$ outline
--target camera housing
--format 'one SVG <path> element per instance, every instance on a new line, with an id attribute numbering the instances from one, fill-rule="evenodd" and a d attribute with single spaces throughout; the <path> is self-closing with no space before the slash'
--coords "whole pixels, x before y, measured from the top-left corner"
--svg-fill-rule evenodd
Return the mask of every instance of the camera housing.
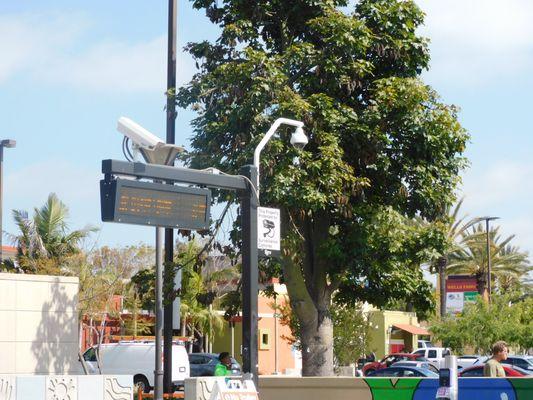
<path id="1" fill-rule="evenodd" d="M 295 130 L 291 136 L 290 143 L 297 149 L 302 150 L 308 143 L 308 138 L 305 134 L 303 127 L 299 126 L 295 129 Z"/>
<path id="2" fill-rule="evenodd" d="M 151 149 L 155 148 L 157 145 L 164 144 L 163 140 L 127 117 L 121 117 L 118 119 L 117 130 L 131 140 L 135 146 L 142 148 L 146 148 Z"/>

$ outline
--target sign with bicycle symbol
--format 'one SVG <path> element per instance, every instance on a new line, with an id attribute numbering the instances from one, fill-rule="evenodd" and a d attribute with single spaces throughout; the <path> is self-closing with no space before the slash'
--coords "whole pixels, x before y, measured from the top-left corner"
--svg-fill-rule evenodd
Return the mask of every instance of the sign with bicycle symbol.
<path id="1" fill-rule="evenodd" d="M 280 252 L 280 224 L 281 226 L 280 210 L 272 208 L 258 207 L 258 249 L 265 250 L 265 254 L 269 255 L 269 252 Z"/>

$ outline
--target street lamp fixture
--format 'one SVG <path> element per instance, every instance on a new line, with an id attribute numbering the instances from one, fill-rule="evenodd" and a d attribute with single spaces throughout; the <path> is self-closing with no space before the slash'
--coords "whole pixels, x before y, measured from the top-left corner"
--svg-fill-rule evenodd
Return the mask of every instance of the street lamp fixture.
<path id="1" fill-rule="evenodd" d="M 303 129 L 304 123 L 300 121 L 284 118 L 278 118 L 273 124 L 255 149 L 253 163 L 257 171 L 256 189 L 259 194 L 259 176 L 260 156 L 261 152 L 269 140 L 270 140 L 277 130 L 282 124 L 292 126 L 296 128 L 294 132 L 292 133 L 290 141 L 291 145 L 300 150 L 304 148 L 308 142 L 308 138 Z"/>
<path id="2" fill-rule="evenodd" d="M 2 245 L 3 245 L 2 241 L 3 231 L 2 217 L 3 201 L 3 152 L 4 148 L 12 148 L 16 147 L 16 141 L 11 139 L 0 140 L 0 266 L 3 262 L 3 249 Z"/>
<path id="3" fill-rule="evenodd" d="M 486 240 L 487 262 L 487 282 L 488 296 L 489 304 L 491 301 L 491 265 L 490 242 L 490 237 L 489 222 L 495 220 L 499 219 L 499 217 L 492 217 L 486 216 L 484 217 L 480 217 L 479 220 L 485 220 L 486 224 Z"/>

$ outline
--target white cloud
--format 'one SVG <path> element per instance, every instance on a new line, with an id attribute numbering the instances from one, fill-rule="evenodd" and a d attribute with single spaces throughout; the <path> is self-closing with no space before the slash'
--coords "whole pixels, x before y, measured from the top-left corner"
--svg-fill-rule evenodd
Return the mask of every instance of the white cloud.
<path id="1" fill-rule="evenodd" d="M 533 206 L 531 199 L 533 195 L 533 187 L 530 183 L 533 175 L 533 162 L 529 161 L 521 163 L 509 160 L 497 160 L 488 169 L 482 166 L 467 171 L 464 177 L 463 194 L 465 198 L 462 211 L 472 217 L 483 216 L 487 215 L 500 217 L 496 224 L 501 226 L 500 232 L 504 238 L 510 235 L 516 235 L 512 243 L 519 246 L 523 250 L 528 251 L 533 257 L 533 226 L 532 222 Z"/>
<path id="2" fill-rule="evenodd" d="M 123 92 L 142 91 L 157 91 L 161 92 L 165 91 L 166 69 L 165 56 L 166 52 L 165 47 L 166 37 L 160 37 L 153 40 L 130 45 L 118 42 L 112 42 L 100 43 L 92 47 L 86 52 L 73 57 L 63 53 L 61 58 L 51 61 L 48 68 L 38 73 L 44 78 L 55 83 L 66 83 L 74 87 L 103 91 L 119 91 Z"/>
<path id="3" fill-rule="evenodd" d="M 529 0 L 448 0 L 415 0 L 426 13 L 425 27 L 420 32 L 431 39 L 431 69 L 428 75 L 432 80 L 438 80 L 457 85 L 477 85 L 486 83 L 499 78 L 508 78 L 513 75 L 529 75 L 529 70 L 533 65 L 533 2 Z"/>
<path id="4" fill-rule="evenodd" d="M 14 14 L 0 16 L 0 37 L 10 39 L 0 41 L 0 84 L 17 75 L 23 73 L 32 77 L 35 81 L 69 86 L 79 89 L 102 92 L 163 92 L 166 87 L 166 35 L 133 43 L 112 39 L 91 41 L 88 19 L 80 14 Z M 193 63 L 189 55 L 181 53 L 179 57 L 178 83 L 181 84 L 189 80 L 193 72 Z"/>
<path id="5" fill-rule="evenodd" d="M 40 15 L 26 13 L 18 14 L 0 15 L 0 55 L 0 83 L 19 73 L 31 71 L 41 67 L 56 56 L 59 50 L 69 47 L 83 29 L 87 28 L 87 21 L 81 16 L 75 13 L 69 16 L 52 13 L 45 15 Z"/>
<path id="6" fill-rule="evenodd" d="M 487 208 L 496 207 L 511 202 L 521 202 L 526 199 L 530 199 L 533 195 L 533 187 L 527 184 L 533 175 L 533 163 L 520 163 L 513 161 L 501 160 L 493 163 L 488 169 L 477 170 L 472 169 L 467 171 L 463 179 L 464 182 L 465 194 L 468 198 L 471 205 L 477 208 Z"/>

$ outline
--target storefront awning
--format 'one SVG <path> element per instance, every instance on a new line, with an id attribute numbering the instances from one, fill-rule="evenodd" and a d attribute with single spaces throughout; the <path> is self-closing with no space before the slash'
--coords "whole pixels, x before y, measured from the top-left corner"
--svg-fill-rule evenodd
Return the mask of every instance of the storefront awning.
<path id="1" fill-rule="evenodd" d="M 397 328 L 408 332 L 415 335 L 430 335 L 430 332 L 424 328 L 407 324 L 394 324 L 393 326 Z"/>

